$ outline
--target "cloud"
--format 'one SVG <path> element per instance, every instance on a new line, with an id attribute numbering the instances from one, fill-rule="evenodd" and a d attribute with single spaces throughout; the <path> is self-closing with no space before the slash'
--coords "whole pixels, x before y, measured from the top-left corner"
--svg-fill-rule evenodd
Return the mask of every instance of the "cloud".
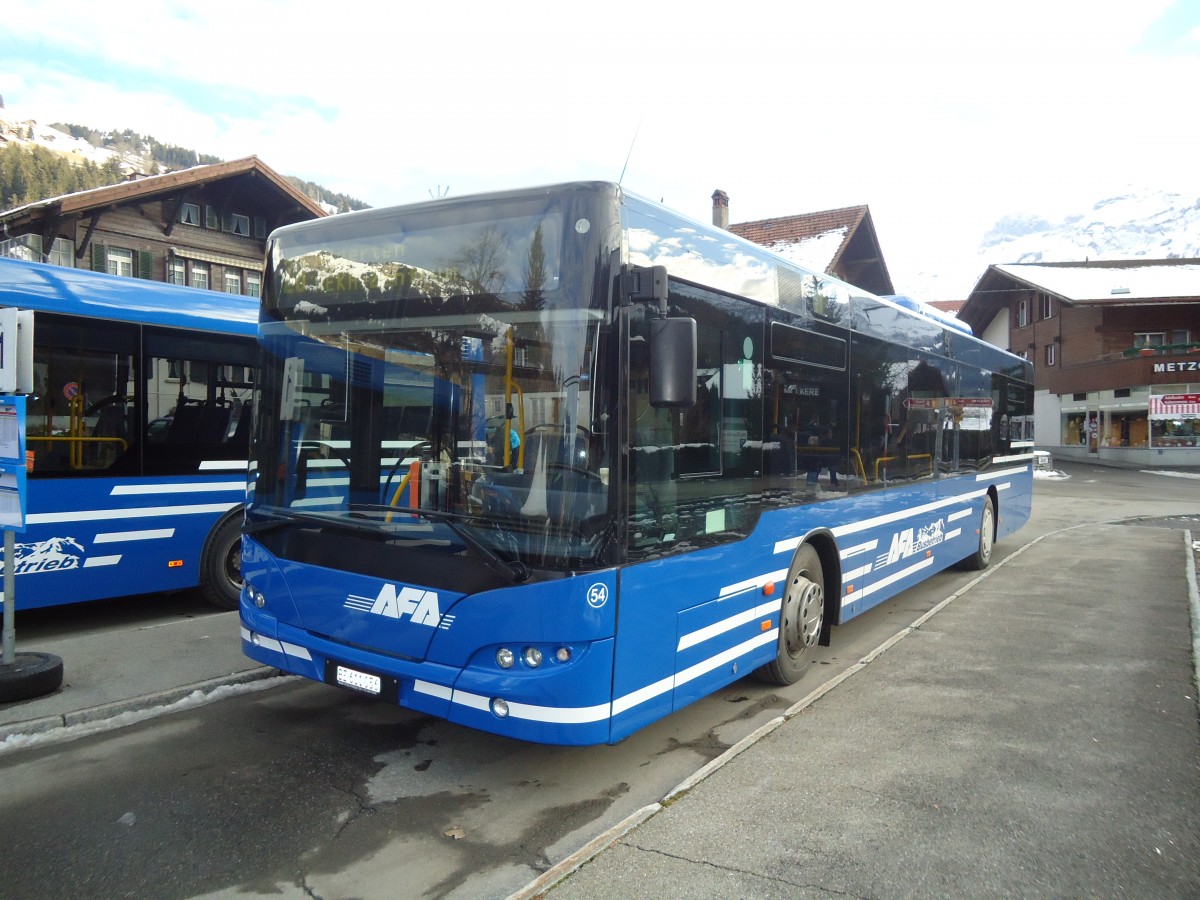
<path id="1" fill-rule="evenodd" d="M 1034 208 L 1051 216 L 1142 175 L 1175 182 L 1194 172 L 1191 124 L 1178 105 L 1180 92 L 1200 81 L 1200 56 L 1147 53 L 1142 37 L 1181 8 L 1165 0 L 1098 0 L 1086 6 L 1018 0 L 986 6 L 949 0 L 751 3 L 736 8 L 616 0 L 584 8 L 549 2 L 462 2 L 340 7 L 310 0 L 80 4 L 67 16 L 48 16 L 36 0 L 8 0 L 1 26 L 0 94 L 45 118 L 136 131 L 226 159 L 255 154 L 276 168 L 377 205 L 420 200 L 447 187 L 454 193 L 580 178 L 617 179 L 629 158 L 625 186 L 706 221 L 714 188 L 729 192 L 734 222 L 863 203 L 870 204 L 894 276 L 919 255 L 937 257 L 929 235 L 946 231 L 976 240 L 1002 214 Z"/>

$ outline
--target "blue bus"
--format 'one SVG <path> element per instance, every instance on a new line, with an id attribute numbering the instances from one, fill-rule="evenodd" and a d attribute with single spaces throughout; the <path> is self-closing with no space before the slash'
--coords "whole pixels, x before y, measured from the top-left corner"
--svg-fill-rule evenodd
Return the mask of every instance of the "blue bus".
<path id="1" fill-rule="evenodd" d="M 1029 519 L 1032 497 L 1031 364 L 898 301 L 875 296 L 605 183 L 574 183 L 347 214 L 279 229 L 269 239 L 259 338 L 263 351 L 243 552 L 242 637 L 245 653 L 262 663 L 482 730 L 540 743 L 608 744 L 747 674 L 785 685 L 800 679 L 833 628 L 951 565 L 987 566 L 995 544 Z"/>
<path id="2" fill-rule="evenodd" d="M 0 257 L 0 306 L 34 311 L 33 393 L 27 396 L 27 446 L 33 458 L 28 476 L 26 530 L 15 537 L 15 594 L 17 610 L 144 593 L 199 588 L 206 599 L 222 608 L 236 609 L 240 592 L 240 536 L 247 475 L 258 309 L 258 299 Z"/>

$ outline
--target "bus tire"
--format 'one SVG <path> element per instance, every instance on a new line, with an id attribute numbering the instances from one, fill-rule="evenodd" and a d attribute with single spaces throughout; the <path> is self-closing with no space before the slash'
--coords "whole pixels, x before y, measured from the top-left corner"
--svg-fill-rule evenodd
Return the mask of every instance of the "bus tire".
<path id="1" fill-rule="evenodd" d="M 960 561 L 959 568 L 976 571 L 985 569 L 990 565 L 995 537 L 995 510 L 992 498 L 987 495 L 981 515 L 977 547 L 974 553 Z"/>
<path id="2" fill-rule="evenodd" d="M 759 668 L 754 674 L 762 681 L 780 685 L 790 685 L 799 680 L 811 665 L 824 623 L 825 607 L 824 573 L 818 552 L 810 545 L 805 543 L 797 551 L 788 574 L 781 605 L 779 635 L 775 660 Z"/>
<path id="3" fill-rule="evenodd" d="M 222 609 L 230 610 L 238 608 L 242 586 L 241 565 L 241 537 L 242 513 L 240 509 L 237 513 L 226 516 L 217 526 L 207 540 L 201 559 L 200 574 L 200 591 L 206 601 Z"/>
<path id="4" fill-rule="evenodd" d="M 0 662 L 0 704 L 41 696 L 58 690 L 63 680 L 63 663 L 60 657 L 46 653 L 25 651 L 15 653 L 13 663 L 8 666 Z"/>

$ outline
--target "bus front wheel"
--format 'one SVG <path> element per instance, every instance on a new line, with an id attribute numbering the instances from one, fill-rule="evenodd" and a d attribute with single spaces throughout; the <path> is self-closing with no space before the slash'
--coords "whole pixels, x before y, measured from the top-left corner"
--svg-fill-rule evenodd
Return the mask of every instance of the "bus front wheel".
<path id="1" fill-rule="evenodd" d="M 793 684 L 801 678 L 811 663 L 824 623 L 825 601 L 823 568 L 818 554 L 811 545 L 805 544 L 799 548 L 790 568 L 781 607 L 779 633 L 776 659 L 756 670 L 756 676 L 765 682 L 783 685 Z"/>
<path id="2" fill-rule="evenodd" d="M 200 591 L 205 600 L 217 607 L 229 610 L 238 609 L 242 585 L 241 566 L 241 531 L 242 517 L 240 511 L 221 521 L 207 541 L 201 560 L 200 575 Z"/>

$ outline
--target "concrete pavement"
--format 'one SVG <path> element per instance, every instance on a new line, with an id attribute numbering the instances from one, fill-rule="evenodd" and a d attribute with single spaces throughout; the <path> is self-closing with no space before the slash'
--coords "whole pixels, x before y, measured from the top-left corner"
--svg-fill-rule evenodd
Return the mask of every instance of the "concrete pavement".
<path id="1" fill-rule="evenodd" d="M 1196 604 L 1193 552 L 1182 531 L 1098 523 L 1048 533 L 992 570 L 822 695 L 809 697 L 673 792 L 550 870 L 515 896 L 564 898 L 695 897 L 1200 897 L 1200 747 L 1191 620 Z"/>

